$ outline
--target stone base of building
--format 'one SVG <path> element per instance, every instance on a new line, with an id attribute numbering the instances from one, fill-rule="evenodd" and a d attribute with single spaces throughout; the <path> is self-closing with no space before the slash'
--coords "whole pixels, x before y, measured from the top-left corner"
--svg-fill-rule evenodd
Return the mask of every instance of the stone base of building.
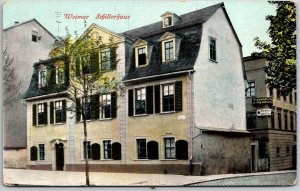
<path id="1" fill-rule="evenodd" d="M 52 170 L 52 165 L 50 164 L 46 164 L 48 165 L 27 165 L 27 169 L 34 170 Z"/>
<path id="2" fill-rule="evenodd" d="M 145 164 L 123 164 L 125 165 L 119 164 L 107 164 L 103 165 L 99 164 L 89 164 L 89 168 L 90 172 L 106 172 L 127 173 L 139 173 L 160 174 L 172 174 L 189 175 L 190 173 L 190 167 L 189 165 L 181 164 L 153 164 L 149 165 Z M 67 164 L 65 169 L 67 170 L 65 171 L 85 171 L 85 165 L 83 164 Z"/>

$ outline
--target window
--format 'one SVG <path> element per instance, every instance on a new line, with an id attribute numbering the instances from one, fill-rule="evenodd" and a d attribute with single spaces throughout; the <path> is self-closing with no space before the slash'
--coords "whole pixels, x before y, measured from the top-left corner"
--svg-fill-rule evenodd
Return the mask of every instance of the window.
<path id="1" fill-rule="evenodd" d="M 146 65 L 146 47 L 144 47 L 136 49 L 138 50 L 138 66 Z"/>
<path id="2" fill-rule="evenodd" d="M 164 27 L 168 27 L 173 25 L 172 22 L 172 16 L 167 16 L 169 17 L 165 17 L 164 20 Z"/>
<path id="3" fill-rule="evenodd" d="M 111 159 L 112 158 L 111 145 L 111 141 L 109 140 L 107 141 L 103 141 L 104 149 L 104 159 Z"/>
<path id="4" fill-rule="evenodd" d="M 271 115 L 271 125 L 272 127 L 270 128 L 275 128 L 275 123 L 274 116 L 274 112 L 272 110 Z"/>
<path id="5" fill-rule="evenodd" d="M 45 151 L 44 144 L 39 144 L 39 160 L 45 160 Z"/>
<path id="6" fill-rule="evenodd" d="M 273 97 L 273 88 L 270 87 L 269 90 L 269 96 L 272 97 Z"/>
<path id="7" fill-rule="evenodd" d="M 286 155 L 288 156 L 290 153 L 290 147 L 288 145 L 286 148 Z"/>
<path id="8" fill-rule="evenodd" d="M 55 115 L 56 123 L 61 123 L 65 121 L 64 118 L 64 113 L 63 108 L 62 101 L 56 101 L 55 104 Z"/>
<path id="9" fill-rule="evenodd" d="M 90 59 L 90 55 L 86 55 L 81 57 L 82 70 L 82 74 L 89 74 L 93 71 L 92 70 Z"/>
<path id="10" fill-rule="evenodd" d="M 83 152 L 84 150 L 83 154 L 83 158 L 86 159 L 86 156 L 89 160 L 90 159 L 92 158 L 92 154 L 91 141 L 87 141 L 85 142 L 84 140 L 83 145 Z"/>
<path id="11" fill-rule="evenodd" d="M 102 96 L 102 106 L 101 115 L 101 119 L 108 119 L 112 117 L 111 112 L 111 94 L 105 94 L 103 95 Z"/>
<path id="12" fill-rule="evenodd" d="M 276 153 L 277 157 L 280 156 L 280 148 L 278 147 L 276 147 Z"/>
<path id="13" fill-rule="evenodd" d="M 281 115 L 281 111 L 277 111 L 278 119 L 278 128 L 281 129 L 282 129 L 282 124 Z"/>
<path id="14" fill-rule="evenodd" d="M 164 139 L 165 145 L 165 158 L 168 159 L 175 159 L 175 138 L 166 138 Z"/>
<path id="15" fill-rule="evenodd" d="M 138 159 L 146 159 L 146 139 L 137 139 L 137 149 Z"/>
<path id="16" fill-rule="evenodd" d="M 30 149 L 30 160 L 32 161 L 36 161 L 37 159 L 37 147 L 36 146 L 32 146 Z"/>
<path id="17" fill-rule="evenodd" d="M 56 70 L 56 84 L 63 84 L 65 79 L 64 78 L 64 68 L 62 67 L 57 67 Z"/>
<path id="18" fill-rule="evenodd" d="M 40 87 L 44 87 L 46 84 L 46 76 L 47 72 L 46 68 L 42 68 L 44 69 L 39 70 L 39 84 L 38 82 L 39 86 Z"/>
<path id="19" fill-rule="evenodd" d="M 173 41 L 174 40 L 163 43 L 165 44 L 165 61 L 169 61 L 174 59 L 174 52 Z"/>
<path id="20" fill-rule="evenodd" d="M 251 129 L 256 128 L 256 112 L 249 112 L 246 114 L 247 124 L 247 129 Z"/>
<path id="21" fill-rule="evenodd" d="M 111 59 L 110 50 L 105 51 L 101 52 L 101 57 L 102 67 L 101 65 L 102 69 L 103 70 L 110 70 L 111 68 Z"/>
<path id="22" fill-rule="evenodd" d="M 248 82 L 248 86 L 246 90 L 246 95 L 247 97 L 254 96 L 255 96 L 255 82 Z"/>
<path id="23" fill-rule="evenodd" d="M 32 30 L 32 40 L 33 42 L 37 42 L 38 38 L 38 32 L 34 30 Z"/>
<path id="24" fill-rule="evenodd" d="M 293 104 L 291 103 L 293 103 L 292 96 L 293 92 L 291 91 L 289 95 L 289 103 Z"/>
<path id="25" fill-rule="evenodd" d="M 45 117 L 43 116 L 45 116 L 45 112 L 43 111 L 47 108 L 44 108 L 44 104 L 38 104 L 38 125 L 42 125 L 45 124 L 45 120 L 44 122 Z"/>
<path id="26" fill-rule="evenodd" d="M 216 39 L 212 37 L 209 37 L 209 51 L 210 49 L 209 56 L 210 60 L 215 61 L 216 61 Z"/>
<path id="27" fill-rule="evenodd" d="M 278 100 L 280 100 L 280 91 L 281 90 L 277 89 L 276 94 Z"/>
<path id="28" fill-rule="evenodd" d="M 284 114 L 285 126 L 285 130 L 288 130 L 288 115 L 286 111 Z"/>
<path id="29" fill-rule="evenodd" d="M 293 115 L 295 114 L 291 113 L 290 114 L 290 125 L 291 131 L 294 131 L 294 116 Z"/>
<path id="30" fill-rule="evenodd" d="M 145 114 L 146 112 L 146 88 L 139 88 L 141 89 L 136 89 L 135 100 L 135 113 L 136 115 Z"/>
<path id="31" fill-rule="evenodd" d="M 167 85 L 163 85 L 163 112 L 175 111 L 174 110 L 174 84 L 165 84 Z"/>

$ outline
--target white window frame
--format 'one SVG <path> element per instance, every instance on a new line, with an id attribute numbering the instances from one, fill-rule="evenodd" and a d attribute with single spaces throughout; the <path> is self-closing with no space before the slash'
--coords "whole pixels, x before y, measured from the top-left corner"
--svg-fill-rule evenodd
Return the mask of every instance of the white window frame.
<path id="1" fill-rule="evenodd" d="M 174 82 L 170 82 L 161 84 L 160 87 L 161 91 L 160 100 L 161 98 L 160 103 L 161 107 L 160 110 L 161 108 L 161 113 L 171 113 L 175 112 L 175 98 L 176 100 L 175 95 L 175 80 Z M 163 99 L 165 94 L 164 87 L 167 86 L 168 86 L 168 90 L 169 90 L 170 85 L 174 86 L 173 87 L 173 94 L 170 94 L 174 96 L 174 110 L 172 111 L 163 111 L 163 106 L 164 104 Z M 170 92 L 168 91 L 168 96 Z"/>
<path id="2" fill-rule="evenodd" d="M 37 120 L 37 125 L 39 126 L 43 126 L 47 124 L 42 123 L 44 124 L 39 124 L 39 113 L 43 113 L 44 116 L 45 114 L 45 109 L 46 109 L 48 108 L 44 108 L 44 103 L 37 103 L 36 105 L 37 109 L 37 113 L 36 111 L 37 116 L 35 116 Z"/>
<path id="3" fill-rule="evenodd" d="M 109 49 L 103 49 L 105 50 L 101 50 L 100 53 L 100 57 L 101 63 L 100 61 L 101 65 L 101 70 L 106 70 L 111 70 L 112 66 L 110 65 L 112 65 L 111 60 L 111 50 Z M 104 63 L 103 62 L 104 57 L 102 57 L 102 55 L 107 53 L 108 51 L 109 55 L 108 60 L 105 60 L 106 64 L 108 61 L 109 65 L 109 68 L 106 68 L 104 69 L 103 66 Z"/>
<path id="4" fill-rule="evenodd" d="M 218 58 L 217 60 L 218 57 L 217 56 L 217 39 L 211 36 L 209 36 L 208 39 L 208 54 L 209 60 L 213 62 L 217 62 Z M 211 58 L 210 52 L 211 48 L 210 49 L 211 40 L 213 40 L 215 44 L 214 43 L 215 49 L 214 48 L 215 53 L 215 59 Z"/>
<path id="5" fill-rule="evenodd" d="M 163 137 L 163 145 L 164 159 L 167 160 L 176 160 L 176 138 L 173 136 L 169 136 L 167 137 Z M 174 151 L 175 149 L 174 154 L 174 158 L 167 158 L 166 153 L 166 148 L 167 150 L 166 143 L 166 139 L 173 139 L 174 141 Z M 171 150 L 173 148 L 172 146 Z"/>
<path id="6" fill-rule="evenodd" d="M 146 45 L 143 45 L 135 47 L 135 60 L 136 60 L 135 64 L 136 68 L 143 67 L 147 66 L 148 64 L 148 46 Z M 147 62 L 143 65 L 139 65 L 139 59 L 138 61 L 139 53 L 139 49 L 145 49 L 146 61 Z"/>
<path id="7" fill-rule="evenodd" d="M 112 160 L 112 140 L 106 139 L 102 141 L 103 145 L 103 160 Z M 110 152 L 111 157 L 110 158 L 106 158 L 105 155 L 105 142 L 110 142 L 111 147 L 110 151 L 111 153 Z"/>
<path id="8" fill-rule="evenodd" d="M 59 111 L 60 110 L 60 112 L 64 112 L 63 109 L 63 100 L 57 100 L 59 101 L 54 101 L 54 117 L 53 115 L 55 124 L 61 124 L 64 122 L 57 122 L 56 111 Z M 57 103 L 60 103 L 58 107 L 57 104 Z M 60 108 L 59 110 L 58 108 L 59 106 Z M 63 113 L 62 114 L 63 116 Z"/>
<path id="9" fill-rule="evenodd" d="M 146 107 L 147 109 L 146 101 L 147 103 L 146 97 L 147 97 L 146 93 L 146 88 L 147 87 L 144 86 L 140 87 L 134 88 L 134 115 L 136 116 L 140 116 L 145 115 L 147 114 Z M 145 113 L 141 114 L 136 114 L 136 103 L 137 99 L 140 99 L 137 96 L 137 91 L 141 91 L 140 97 L 141 101 L 145 101 Z M 145 92 L 143 95 L 142 90 L 144 90 Z M 144 94 L 144 98 L 143 100 L 143 96 Z"/>
<path id="10" fill-rule="evenodd" d="M 84 151 L 85 147 L 84 149 L 84 144 L 85 140 L 82 140 L 81 143 L 82 143 L 81 146 L 82 151 L 81 154 L 81 160 L 85 160 Z M 87 142 L 90 142 L 91 158 L 88 158 L 88 160 L 92 160 L 92 146 L 93 142 L 89 139 L 88 138 Z"/>
<path id="11" fill-rule="evenodd" d="M 147 151 L 147 139 L 144 137 L 139 137 L 135 138 L 135 146 L 136 160 L 148 160 Z M 146 146 L 145 147 L 146 151 L 146 155 L 145 158 L 139 158 L 139 154 L 138 151 L 139 149 L 138 140 L 145 140 Z"/>
<path id="12" fill-rule="evenodd" d="M 99 96 L 100 98 L 100 102 L 101 104 L 99 114 L 100 112 L 100 120 L 103 120 L 112 119 L 112 98 L 111 93 L 107 93 L 109 94 L 103 94 Z M 110 117 L 104 117 L 104 113 L 103 108 L 105 101 L 106 103 L 109 102 L 110 108 Z M 111 99 L 107 99 L 108 95 L 110 98 Z"/>
<path id="13" fill-rule="evenodd" d="M 163 24 L 163 28 L 167 28 L 173 26 L 174 24 L 174 16 L 172 15 L 168 15 L 164 16 L 162 20 Z M 169 23 L 169 26 L 168 24 L 167 26 L 165 21 L 168 17 L 169 19 L 170 17 L 171 23 Z"/>
<path id="14" fill-rule="evenodd" d="M 45 67 L 41 68 L 38 72 L 38 82 L 39 88 L 44 87 L 46 86 L 47 82 L 47 69 L 48 68 Z M 44 74 L 44 75 L 41 74 L 45 73 Z"/>
<path id="15" fill-rule="evenodd" d="M 56 84 L 63 84 L 65 81 L 65 73 L 63 72 L 65 72 L 63 67 L 61 66 L 56 66 Z M 62 72 L 62 81 L 59 81 L 59 73 Z"/>
<path id="16" fill-rule="evenodd" d="M 46 159 L 46 155 L 45 144 L 43 143 L 38 143 L 38 161 L 45 161 Z M 43 145 L 44 152 L 43 150 L 44 157 L 42 160 L 41 157 L 40 145 Z"/>
<path id="17" fill-rule="evenodd" d="M 256 96 L 256 85 L 255 81 L 251 81 L 247 82 L 247 91 L 244 93 L 246 93 L 246 97 L 251 97 Z M 251 92 L 253 92 L 250 90 L 254 87 L 254 94 L 253 96 Z M 253 82 L 254 86 L 253 86 L 250 86 L 250 82 L 252 84 Z M 249 90 L 249 95 L 248 93 Z"/>

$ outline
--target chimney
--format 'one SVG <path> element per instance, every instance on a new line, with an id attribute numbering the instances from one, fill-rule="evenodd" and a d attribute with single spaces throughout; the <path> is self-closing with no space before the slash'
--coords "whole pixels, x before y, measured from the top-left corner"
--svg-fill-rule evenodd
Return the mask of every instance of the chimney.
<path id="1" fill-rule="evenodd" d="M 15 25 L 19 24 L 19 21 L 15 21 L 14 23 Z"/>

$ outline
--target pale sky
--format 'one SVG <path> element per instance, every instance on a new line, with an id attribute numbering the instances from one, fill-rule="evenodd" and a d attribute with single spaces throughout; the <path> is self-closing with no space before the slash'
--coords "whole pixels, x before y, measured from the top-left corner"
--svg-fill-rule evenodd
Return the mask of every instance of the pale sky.
<path id="1" fill-rule="evenodd" d="M 200 0 L 196 1 L 177 0 L 169 1 L 115 1 L 87 0 L 21 0 L 6 0 L 3 6 L 3 29 L 13 25 L 15 21 L 23 22 L 35 18 L 46 28 L 55 35 L 58 36 L 58 31 L 57 20 L 55 12 L 60 12 L 60 36 L 65 36 L 65 27 L 67 26 L 71 34 L 74 35 L 75 27 L 80 36 L 84 30 L 84 20 L 78 20 L 66 19 L 63 14 L 72 14 L 76 15 L 89 16 L 87 20 L 87 26 L 93 23 L 97 24 L 113 31 L 119 33 L 138 27 L 162 20 L 160 16 L 167 11 L 180 15 L 218 3 L 223 2 L 234 27 L 243 46 L 243 55 L 248 56 L 255 51 L 259 51 L 254 46 L 254 37 L 258 36 L 266 40 L 270 40 L 266 32 L 269 26 L 269 22 L 265 20 L 266 15 L 270 14 L 275 15 L 275 6 L 261 0 L 244 0 L 204 1 Z M 95 19 L 96 14 L 106 14 L 130 16 L 128 20 L 105 20 Z"/>

